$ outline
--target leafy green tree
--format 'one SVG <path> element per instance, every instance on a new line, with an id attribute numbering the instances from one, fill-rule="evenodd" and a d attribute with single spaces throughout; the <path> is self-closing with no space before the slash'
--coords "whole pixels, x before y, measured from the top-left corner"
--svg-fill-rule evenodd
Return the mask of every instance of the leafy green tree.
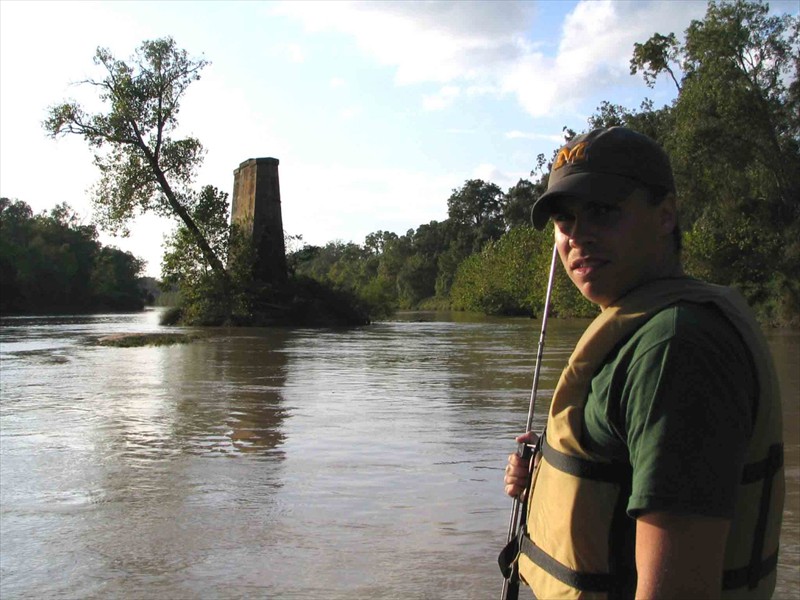
<path id="1" fill-rule="evenodd" d="M 91 296 L 88 284 L 99 245 L 96 240 L 97 234 L 93 226 L 82 225 L 79 218 L 70 207 L 62 203 L 53 208 L 48 215 L 34 217 L 27 246 L 28 252 L 26 268 L 22 274 L 24 283 L 28 290 L 28 299 L 41 308 L 50 303 L 59 310 L 70 309 L 81 310 L 91 305 Z"/>
<path id="2" fill-rule="evenodd" d="M 373 255 L 379 255 L 384 252 L 386 245 L 399 238 L 396 233 L 383 230 L 371 233 L 366 236 L 364 246 L 365 250 Z"/>
<path id="3" fill-rule="evenodd" d="M 228 194 L 208 184 L 198 193 L 188 192 L 185 201 L 187 213 L 216 256 L 228 256 L 228 276 L 224 281 L 207 261 L 204 254 L 195 242 L 195 237 L 186 225 L 179 225 L 165 242 L 165 250 L 162 260 L 163 286 L 179 288 L 182 301 L 182 321 L 192 323 L 215 324 L 226 322 L 230 319 L 244 319 L 252 311 L 250 295 L 256 293 L 251 275 L 256 253 L 250 242 L 235 225 L 228 225 L 229 204 Z"/>
<path id="4" fill-rule="evenodd" d="M 666 35 L 655 33 L 646 43 L 635 43 L 633 57 L 630 62 L 630 72 L 633 76 L 641 70 L 646 84 L 652 89 L 659 74 L 663 72 L 669 74 L 679 93 L 681 90 L 681 86 L 677 78 L 676 72 L 672 67 L 677 63 L 680 50 L 678 41 L 674 33 Z"/>
<path id="5" fill-rule="evenodd" d="M 57 205 L 47 213 L 34 215 L 27 203 L 2 198 L 0 202 L 0 272 L 2 276 L 2 293 L 0 297 L 0 313 L 86 312 L 96 310 L 139 310 L 143 305 L 137 279 L 143 264 L 141 260 L 114 248 L 104 247 L 97 241 L 97 232 L 93 226 L 82 224 L 75 212 L 66 204 Z"/>
<path id="6" fill-rule="evenodd" d="M 534 202 L 543 191 L 539 189 L 535 183 L 525 179 L 520 179 L 515 185 L 511 187 L 505 195 L 502 209 L 504 222 L 507 229 L 517 227 L 530 225 L 530 214 L 531 208 Z M 539 156 L 543 161 L 543 155 Z"/>
<path id="7" fill-rule="evenodd" d="M 138 279 L 144 267 L 144 262 L 130 253 L 111 247 L 101 247 L 96 255 L 90 279 L 90 286 L 94 305 L 113 310 L 129 310 L 133 307 L 141 306 L 143 293 L 138 283 Z"/>
<path id="8" fill-rule="evenodd" d="M 650 86 L 658 75 L 666 71 L 673 79 L 678 69 L 685 74 L 679 88 L 682 92 L 675 104 L 676 130 L 672 140 L 674 150 L 685 150 L 686 160 L 708 168 L 706 173 L 717 185 L 728 179 L 718 170 L 741 170 L 750 164 L 769 177 L 762 184 L 773 185 L 781 202 L 795 211 L 798 186 L 797 155 L 800 138 L 797 114 L 800 107 L 797 86 L 800 63 L 798 19 L 787 15 L 769 15 L 768 4 L 738 0 L 734 2 L 710 2 L 704 20 L 693 20 L 686 32 L 686 41 L 682 47 L 677 44 L 674 34 L 667 36 L 656 34 L 645 45 L 637 44 L 631 64 L 632 72 L 642 71 Z M 690 151 L 699 147 L 712 153 L 703 155 Z M 640 51 L 646 46 L 650 48 L 649 52 Z"/>
<path id="9" fill-rule="evenodd" d="M 485 182 L 479 178 L 466 181 L 460 189 L 454 189 L 447 202 L 449 219 L 456 224 L 466 227 L 472 240 L 473 251 L 478 251 L 488 240 L 497 239 L 502 235 L 505 229 L 502 217 L 502 206 L 503 194 L 501 189 L 496 184 Z"/>
<path id="10" fill-rule="evenodd" d="M 663 72 L 676 80 L 680 72 L 679 95 L 671 107 L 662 110 L 656 136 L 670 153 L 675 171 L 684 226 L 687 230 L 686 263 L 693 272 L 705 274 L 716 282 L 738 286 L 768 320 L 785 320 L 788 314 L 800 315 L 800 191 L 800 90 L 797 83 L 800 72 L 800 20 L 789 15 L 770 15 L 766 3 L 738 0 L 727 2 L 710 2 L 704 19 L 691 22 L 681 46 L 673 35 L 655 35 L 645 44 L 636 46 L 631 64 L 632 72 L 642 71 L 649 85 Z"/>
<path id="11" fill-rule="evenodd" d="M 529 226 L 516 227 L 499 240 L 486 245 L 481 253 L 472 255 L 461 264 L 451 291 L 451 301 L 455 308 L 497 315 L 539 315 L 543 309 L 553 245 L 553 232 L 550 224 L 544 231 L 538 231 Z M 561 267 L 557 264 L 557 275 L 553 293 L 553 314 L 564 317 L 583 317 L 596 315 L 597 309 L 581 296 L 569 280 Z"/>
<path id="12" fill-rule="evenodd" d="M 432 257 L 421 254 L 414 254 L 404 263 L 397 275 L 398 300 L 401 308 L 412 308 L 418 305 L 421 301 L 434 295 L 437 270 L 435 261 Z"/>
<path id="13" fill-rule="evenodd" d="M 380 260 L 378 270 L 378 278 L 386 282 L 393 288 L 393 295 L 396 300 L 397 294 L 396 284 L 398 275 L 404 264 L 413 253 L 412 240 L 413 230 L 409 230 L 405 235 L 395 237 L 392 239 L 387 239 Z"/>
<path id="14" fill-rule="evenodd" d="M 94 189 L 94 204 L 102 226 L 127 233 L 126 224 L 137 212 L 150 212 L 177 217 L 211 269 L 225 279 L 226 273 L 222 260 L 193 218 L 190 205 L 191 185 L 204 153 L 201 143 L 193 137 L 175 139 L 180 103 L 190 84 L 197 80 L 208 61 L 190 58 L 185 50 L 179 49 L 171 37 L 143 42 L 127 62 L 116 58 L 107 49 L 97 48 L 94 63 L 103 69 L 105 77 L 81 82 L 96 88 L 105 110 L 91 115 L 75 101 L 65 102 L 51 107 L 43 126 L 53 138 L 71 134 L 81 136 L 95 151 L 94 161 L 102 176 Z"/>
<path id="15" fill-rule="evenodd" d="M 0 313 L 12 312 L 22 306 L 23 294 L 20 270 L 24 270 L 24 265 L 33 214 L 31 208 L 26 203 L 19 201 L 13 201 L 8 198 L 0 198 L 0 281 L 2 281 L 2 294 L 0 294 Z"/>

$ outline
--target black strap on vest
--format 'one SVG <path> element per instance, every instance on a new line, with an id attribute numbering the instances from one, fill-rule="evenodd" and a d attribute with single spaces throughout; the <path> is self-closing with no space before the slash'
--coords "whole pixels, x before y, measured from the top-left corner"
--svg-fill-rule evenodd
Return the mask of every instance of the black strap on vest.
<path id="1" fill-rule="evenodd" d="M 544 438 L 542 445 L 542 454 L 549 464 L 558 470 L 579 478 L 588 479 L 612 483 L 622 483 L 629 480 L 632 475 L 632 467 L 626 463 L 600 463 L 565 454 L 552 448 Z"/>
<path id="2" fill-rule="evenodd" d="M 634 574 L 625 568 L 625 559 L 617 554 L 628 552 L 628 539 L 611 539 L 612 573 L 593 573 L 577 571 L 559 562 L 533 543 L 527 535 L 520 540 L 520 549 L 533 563 L 553 577 L 565 584 L 586 592 L 608 593 L 610 598 L 621 596 Z M 618 505 L 615 509 L 615 517 L 624 516 L 624 509 L 630 490 L 632 467 L 626 463 L 601 463 L 587 460 L 565 454 L 551 447 L 544 435 L 541 439 L 541 449 L 543 458 L 555 469 L 580 478 L 616 484 L 620 486 Z"/>
<path id="3" fill-rule="evenodd" d="M 606 573 L 596 573 L 578 572 L 557 561 L 533 543 L 528 536 L 523 536 L 521 540 L 520 549 L 531 561 L 550 575 L 569 586 L 588 592 L 609 592 L 615 585 L 614 577 Z"/>
<path id="4" fill-rule="evenodd" d="M 759 580 L 767 576 L 777 567 L 778 557 L 778 549 L 772 555 L 763 561 L 759 561 L 757 572 L 755 574 L 756 578 L 755 581 L 756 585 L 752 585 L 754 574 L 753 570 L 750 565 L 739 568 L 726 570 L 723 574 L 723 582 L 722 586 L 723 590 L 730 590 L 747 586 L 751 589 L 757 587 Z"/>
<path id="5" fill-rule="evenodd" d="M 769 514 L 772 496 L 773 482 L 775 476 L 783 466 L 784 453 L 782 444 L 774 444 L 769 448 L 767 457 L 758 462 L 745 465 L 743 472 L 741 484 L 749 484 L 762 480 L 762 491 L 760 496 L 758 517 L 753 536 L 750 561 L 748 565 L 741 568 L 728 570 L 723 573 L 723 589 L 732 589 L 746 586 L 750 589 L 755 589 L 761 580 L 775 569 L 777 564 L 777 550 L 768 559 L 762 560 Z"/>
<path id="6" fill-rule="evenodd" d="M 756 588 L 761 580 L 777 567 L 778 550 L 766 559 L 761 559 L 765 541 L 774 477 L 783 466 L 783 444 L 774 444 L 769 448 L 768 456 L 760 461 L 745 465 L 740 483 L 749 484 L 762 480 L 762 486 L 757 523 L 754 532 L 750 563 L 743 567 L 725 570 L 723 574 L 723 591 L 747 586 L 750 590 Z M 621 589 L 622 581 L 632 574 L 621 571 L 614 575 L 607 573 L 590 573 L 576 571 L 559 562 L 535 545 L 527 535 L 522 535 L 519 544 L 519 550 L 530 558 L 533 563 L 558 580 L 574 588 L 589 592 L 613 592 Z M 594 462 L 562 453 L 552 448 L 543 435 L 540 439 L 543 458 L 552 466 L 558 470 L 577 477 L 625 485 L 633 474 L 629 464 Z"/>

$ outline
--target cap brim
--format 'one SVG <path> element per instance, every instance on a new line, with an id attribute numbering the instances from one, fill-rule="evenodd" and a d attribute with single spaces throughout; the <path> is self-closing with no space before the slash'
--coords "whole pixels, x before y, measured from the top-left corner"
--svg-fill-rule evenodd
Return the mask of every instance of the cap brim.
<path id="1" fill-rule="evenodd" d="M 567 196 L 583 199 L 596 198 L 600 199 L 621 201 L 642 184 L 630 178 L 612 174 L 596 173 L 573 173 L 554 183 L 533 205 L 531 209 L 531 221 L 534 227 L 539 230 L 543 229 L 552 213 L 552 203 L 555 198 Z"/>

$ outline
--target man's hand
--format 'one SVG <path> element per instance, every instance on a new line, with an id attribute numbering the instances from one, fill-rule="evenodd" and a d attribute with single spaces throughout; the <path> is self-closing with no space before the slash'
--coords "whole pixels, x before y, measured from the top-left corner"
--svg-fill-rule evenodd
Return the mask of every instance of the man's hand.
<path id="1" fill-rule="evenodd" d="M 529 461 L 521 459 L 516 452 L 508 456 L 508 463 L 505 469 L 504 481 L 506 494 L 512 497 L 517 497 L 528 488 L 529 480 L 530 466 Z M 524 443 L 530 445 L 535 444 L 538 438 L 532 431 L 514 438 L 518 444 Z"/>
<path id="2" fill-rule="evenodd" d="M 636 564 L 638 575 L 636 599 L 679 599 L 690 598 L 700 600 L 720 597 L 724 554 L 730 522 L 720 518 L 673 515 L 662 512 L 652 512 L 638 517 L 636 524 Z"/>

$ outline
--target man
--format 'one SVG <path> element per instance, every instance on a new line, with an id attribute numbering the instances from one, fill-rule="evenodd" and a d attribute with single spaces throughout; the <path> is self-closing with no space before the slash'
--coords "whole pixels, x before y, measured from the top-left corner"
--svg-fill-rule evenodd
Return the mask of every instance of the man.
<path id="1" fill-rule="evenodd" d="M 535 202 L 531 218 L 539 230 L 552 218 L 558 254 L 571 282 L 602 311 L 580 339 L 554 392 L 547 427 L 536 447 L 533 471 L 514 453 L 506 466 L 505 489 L 513 497 L 525 492 L 527 510 L 519 541 L 518 572 L 537 598 L 766 598 L 773 594 L 783 499 L 783 458 L 780 399 L 768 349 L 746 304 L 736 291 L 687 278 L 682 271 L 673 173 L 666 153 L 651 139 L 624 127 L 613 127 L 578 136 L 561 149 L 553 165 L 547 191 Z M 533 433 L 518 437 L 518 442 L 535 443 Z"/>

